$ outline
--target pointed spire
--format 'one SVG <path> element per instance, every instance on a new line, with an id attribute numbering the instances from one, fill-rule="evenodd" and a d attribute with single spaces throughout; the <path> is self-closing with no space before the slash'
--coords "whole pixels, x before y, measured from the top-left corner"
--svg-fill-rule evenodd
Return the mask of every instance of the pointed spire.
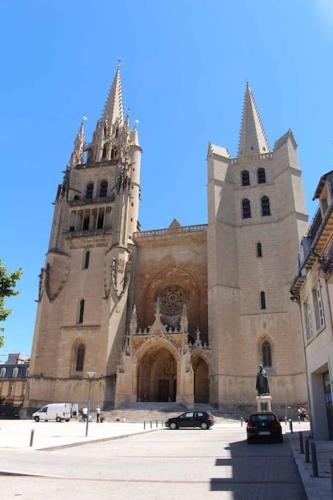
<path id="1" fill-rule="evenodd" d="M 268 144 L 258 110 L 251 90 L 247 81 L 244 100 L 239 147 L 239 156 L 247 156 L 251 155 L 264 154 L 269 152 L 269 148 Z"/>
<path id="2" fill-rule="evenodd" d="M 121 80 L 120 65 L 120 61 L 118 63 L 116 71 L 111 88 L 110 88 L 107 100 L 104 108 L 103 115 L 103 119 L 108 119 L 111 124 L 116 122 L 117 120 L 123 123 L 124 119 L 123 113 L 122 90 Z"/>
<path id="3" fill-rule="evenodd" d="M 71 167 L 73 167 L 79 164 L 83 163 L 84 147 L 84 141 L 85 137 L 84 124 L 85 117 L 83 117 L 80 127 L 75 139 L 74 144 L 73 151 L 70 158 L 69 165 Z"/>

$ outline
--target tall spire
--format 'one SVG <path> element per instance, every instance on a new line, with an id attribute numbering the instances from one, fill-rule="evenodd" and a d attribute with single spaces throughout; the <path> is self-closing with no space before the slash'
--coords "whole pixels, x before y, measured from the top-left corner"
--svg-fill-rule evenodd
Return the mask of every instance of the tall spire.
<path id="1" fill-rule="evenodd" d="M 79 164 L 83 163 L 84 145 L 84 123 L 85 117 L 83 117 L 80 127 L 75 139 L 74 144 L 73 151 L 70 159 L 69 166 L 73 167 Z"/>
<path id="2" fill-rule="evenodd" d="M 268 144 L 258 110 L 251 90 L 247 81 L 244 100 L 239 147 L 239 156 L 245 156 L 269 153 L 269 148 Z"/>
<path id="3" fill-rule="evenodd" d="M 120 65 L 119 61 L 118 63 L 116 71 L 111 88 L 110 88 L 107 100 L 104 109 L 103 114 L 103 118 L 109 120 L 110 124 L 115 123 L 118 119 L 122 124 L 124 120 L 123 112 L 122 91 Z"/>

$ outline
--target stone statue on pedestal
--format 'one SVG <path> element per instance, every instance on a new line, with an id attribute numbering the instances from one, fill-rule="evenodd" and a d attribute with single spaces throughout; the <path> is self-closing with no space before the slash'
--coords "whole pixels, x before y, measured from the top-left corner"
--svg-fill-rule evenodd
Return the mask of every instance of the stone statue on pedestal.
<path id="1" fill-rule="evenodd" d="M 256 388 L 257 394 L 258 396 L 265 395 L 269 395 L 270 393 L 269 389 L 267 372 L 266 371 L 263 367 L 264 366 L 260 364 L 256 379 Z"/>

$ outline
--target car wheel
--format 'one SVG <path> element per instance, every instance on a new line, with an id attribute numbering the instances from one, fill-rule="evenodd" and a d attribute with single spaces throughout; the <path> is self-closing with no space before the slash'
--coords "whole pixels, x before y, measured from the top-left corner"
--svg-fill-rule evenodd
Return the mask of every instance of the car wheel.
<path id="1" fill-rule="evenodd" d="M 172 430 L 176 430 L 177 428 L 177 424 L 173 422 L 170 424 L 170 429 Z"/>
<path id="2" fill-rule="evenodd" d="M 56 422 L 61 422 L 61 418 L 60 417 L 56 417 Z"/>
<path id="3" fill-rule="evenodd" d="M 41 419 L 37 416 L 35 417 L 34 418 L 35 422 L 39 422 L 40 420 Z"/>
<path id="4" fill-rule="evenodd" d="M 65 419 L 66 423 L 67 422 L 71 421 L 69 419 Z"/>
<path id="5" fill-rule="evenodd" d="M 202 430 L 207 430 L 208 428 L 208 426 L 206 422 L 202 422 L 200 426 Z"/>

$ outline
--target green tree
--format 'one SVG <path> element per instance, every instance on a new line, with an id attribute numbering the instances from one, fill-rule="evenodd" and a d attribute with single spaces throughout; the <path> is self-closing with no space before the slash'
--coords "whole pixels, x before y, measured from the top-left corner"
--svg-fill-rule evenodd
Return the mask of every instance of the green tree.
<path id="1" fill-rule="evenodd" d="M 6 297 L 14 296 L 19 293 L 16 289 L 16 283 L 22 276 L 22 271 L 20 268 L 9 275 L 8 271 L 0 259 L 0 322 L 5 320 L 12 311 L 9 309 L 5 309 L 4 305 Z M 4 343 L 4 337 L 0 335 L 0 347 L 2 347 Z M 3 328 L 0 328 L 0 332 L 3 332 Z"/>

